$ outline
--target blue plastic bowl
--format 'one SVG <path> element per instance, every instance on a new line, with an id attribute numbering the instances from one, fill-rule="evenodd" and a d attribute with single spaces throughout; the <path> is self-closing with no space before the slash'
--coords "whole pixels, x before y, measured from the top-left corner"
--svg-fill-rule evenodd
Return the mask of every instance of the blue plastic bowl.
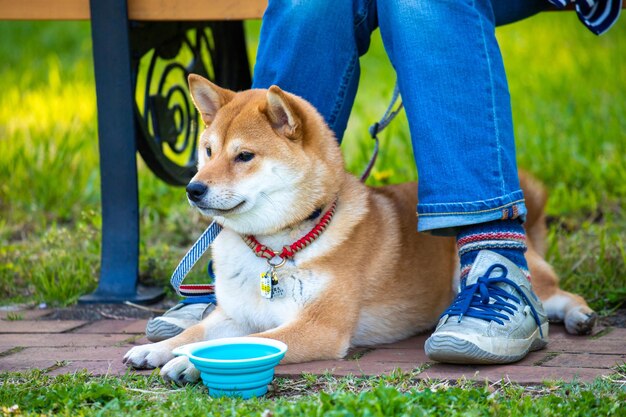
<path id="1" fill-rule="evenodd" d="M 183 355 L 188 357 L 190 361 L 199 371 L 204 384 L 208 387 L 209 393 L 212 397 L 225 396 L 236 396 L 244 398 L 257 397 L 264 395 L 267 391 L 268 387 L 274 376 L 274 368 L 284 356 L 287 350 L 287 345 L 277 340 L 253 337 L 239 337 L 235 338 L 224 338 L 190 344 L 174 349 L 173 354 L 177 356 Z"/>

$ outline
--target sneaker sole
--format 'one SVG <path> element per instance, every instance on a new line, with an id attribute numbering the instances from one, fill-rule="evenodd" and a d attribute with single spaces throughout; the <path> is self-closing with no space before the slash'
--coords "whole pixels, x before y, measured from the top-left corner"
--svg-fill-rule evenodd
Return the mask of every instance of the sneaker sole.
<path id="1" fill-rule="evenodd" d="M 170 338 L 182 333 L 185 329 L 174 324 L 157 318 L 151 320 L 147 323 L 146 332 L 146 338 L 152 342 L 159 342 Z"/>
<path id="2" fill-rule="evenodd" d="M 146 337 L 152 342 L 159 342 L 175 336 L 181 333 L 188 328 L 200 322 L 215 309 L 215 304 L 212 303 L 207 305 L 203 303 L 204 308 L 203 311 L 202 318 L 197 318 L 192 315 L 187 314 L 187 317 L 181 317 L 180 311 L 172 309 L 167 312 L 162 316 L 154 318 L 149 320 L 146 327 Z"/>
<path id="3" fill-rule="evenodd" d="M 548 323 L 544 323 L 541 328 L 545 338 L 541 338 L 539 328 L 527 339 L 520 341 L 519 345 L 515 351 L 506 353 L 499 353 L 490 351 L 485 347 L 466 339 L 466 335 L 462 335 L 457 336 L 450 333 L 434 334 L 426 341 L 425 348 L 426 353 L 430 359 L 446 363 L 469 364 L 499 364 L 515 362 L 521 360 L 531 351 L 539 350 L 547 346 L 548 328 Z M 505 340 L 502 345 L 510 345 L 509 340 Z"/>

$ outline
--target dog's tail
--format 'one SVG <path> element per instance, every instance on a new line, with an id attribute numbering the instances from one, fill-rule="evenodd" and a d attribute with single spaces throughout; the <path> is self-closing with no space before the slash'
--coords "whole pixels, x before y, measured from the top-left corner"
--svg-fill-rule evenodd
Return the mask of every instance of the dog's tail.
<path id="1" fill-rule="evenodd" d="M 525 202 L 528 212 L 525 227 L 529 243 L 542 257 L 545 257 L 547 246 L 546 238 L 547 236 L 547 230 L 545 208 L 548 196 L 544 186 L 535 178 L 526 172 L 520 172 L 520 184 L 524 194 Z"/>

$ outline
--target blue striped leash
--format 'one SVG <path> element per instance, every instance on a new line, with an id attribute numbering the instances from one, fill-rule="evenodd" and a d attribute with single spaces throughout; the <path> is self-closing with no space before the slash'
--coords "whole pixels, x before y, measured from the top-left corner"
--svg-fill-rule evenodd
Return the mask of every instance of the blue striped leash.
<path id="1" fill-rule="evenodd" d="M 176 291 L 178 295 L 185 297 L 204 297 L 214 293 L 214 284 L 181 284 L 189 272 L 206 251 L 217 236 L 222 231 L 222 226 L 215 221 L 213 221 L 189 250 L 185 255 L 173 272 L 170 282 L 172 286 Z"/>

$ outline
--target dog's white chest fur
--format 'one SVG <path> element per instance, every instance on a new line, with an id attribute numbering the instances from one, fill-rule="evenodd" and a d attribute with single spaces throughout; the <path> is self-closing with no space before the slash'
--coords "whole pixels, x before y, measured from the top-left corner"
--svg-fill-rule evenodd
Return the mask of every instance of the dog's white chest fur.
<path id="1" fill-rule="evenodd" d="M 263 297 L 260 290 L 261 274 L 269 270 L 268 260 L 256 256 L 251 248 L 247 246 L 240 236 L 225 228 L 212 245 L 212 252 L 216 275 L 216 294 L 218 303 L 227 315 L 240 325 L 247 328 L 249 333 L 259 332 L 274 328 L 293 320 L 308 302 L 318 297 L 326 286 L 329 278 L 316 271 L 297 267 L 298 258 L 288 261 L 283 267 L 276 269 L 280 288 L 284 296 L 268 299 Z"/>

